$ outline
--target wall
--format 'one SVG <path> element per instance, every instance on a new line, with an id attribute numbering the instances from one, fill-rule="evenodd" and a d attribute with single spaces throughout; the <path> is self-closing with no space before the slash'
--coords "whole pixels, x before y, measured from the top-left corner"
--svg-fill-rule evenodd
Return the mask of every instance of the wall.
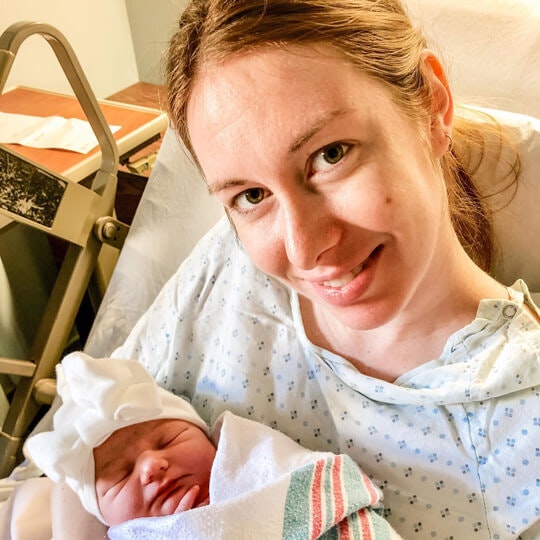
<path id="1" fill-rule="evenodd" d="M 175 29 L 179 13 L 185 6 L 188 0 L 153 0 L 152 9 L 148 9 L 148 0 L 126 0 L 130 23 L 140 80 L 146 82 L 157 84 L 163 84 L 163 53 L 167 47 L 168 42 Z"/>
<path id="2" fill-rule="evenodd" d="M 125 0 L 19 0 L 0 0 L 0 33 L 12 23 L 22 20 L 39 21 L 53 25 L 65 35 L 73 48 L 94 92 L 98 98 L 104 98 L 138 81 L 138 74 L 127 14 Z M 42 37 L 32 36 L 22 44 L 10 74 L 6 87 L 21 85 L 33 86 L 59 92 L 71 92 L 70 87 L 50 47 Z"/>
<path id="3" fill-rule="evenodd" d="M 431 44 L 443 59 L 448 72 L 453 91 L 457 101 L 507 110 L 540 118 L 540 2 L 536 0 L 453 0 L 449 3 L 438 0 L 405 0 L 411 13 L 420 23 Z"/>

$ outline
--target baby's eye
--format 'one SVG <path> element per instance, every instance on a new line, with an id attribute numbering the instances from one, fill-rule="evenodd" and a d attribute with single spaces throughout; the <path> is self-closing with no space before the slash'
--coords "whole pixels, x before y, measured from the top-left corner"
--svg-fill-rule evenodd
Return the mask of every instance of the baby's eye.
<path id="1" fill-rule="evenodd" d="M 251 188 L 244 191 L 235 197 L 233 202 L 233 206 L 241 211 L 250 210 L 255 206 L 261 203 L 264 199 L 266 195 L 265 190 L 261 188 Z"/>
<path id="2" fill-rule="evenodd" d="M 112 490 L 116 491 L 120 490 L 130 476 L 130 472 L 126 470 L 122 470 L 115 475 L 111 477 L 104 479 L 100 479 L 96 480 L 96 491 L 98 491 L 103 495 L 105 495 Z"/>
<path id="3" fill-rule="evenodd" d="M 118 486 L 123 484 L 127 480 L 131 473 L 127 471 L 126 471 L 117 476 L 113 484 L 113 486 Z"/>
<path id="4" fill-rule="evenodd" d="M 166 436 L 161 439 L 159 444 L 156 449 L 161 449 L 165 448 L 174 443 L 178 442 L 178 441 L 180 437 L 181 433 L 174 433 L 174 434 Z"/>
<path id="5" fill-rule="evenodd" d="M 344 143 L 333 143 L 318 151 L 314 156 L 311 163 L 310 172 L 311 174 L 315 174 L 319 172 L 325 172 L 341 161 L 350 149 L 351 145 Z"/>

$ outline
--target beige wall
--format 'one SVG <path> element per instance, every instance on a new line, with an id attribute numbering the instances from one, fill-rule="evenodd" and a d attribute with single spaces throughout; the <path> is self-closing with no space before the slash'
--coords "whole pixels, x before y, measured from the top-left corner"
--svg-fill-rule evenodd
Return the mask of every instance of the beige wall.
<path id="1" fill-rule="evenodd" d="M 0 0 L 0 33 L 12 23 L 22 20 L 39 21 L 53 25 L 65 35 L 73 48 L 97 97 L 103 98 L 132 84 L 138 80 L 137 68 L 126 7 L 125 0 Z M 25 85 L 38 87 L 61 92 L 70 91 L 70 87 L 49 45 L 40 37 L 32 36 L 21 46 L 6 86 Z M 146 1 L 147 6 L 154 2 Z"/>
<path id="2" fill-rule="evenodd" d="M 163 84 L 163 53 L 175 28 L 178 16 L 188 0 L 152 0 L 152 8 L 148 10 L 149 0 L 126 0 L 133 40 L 140 80 L 157 84 Z"/>

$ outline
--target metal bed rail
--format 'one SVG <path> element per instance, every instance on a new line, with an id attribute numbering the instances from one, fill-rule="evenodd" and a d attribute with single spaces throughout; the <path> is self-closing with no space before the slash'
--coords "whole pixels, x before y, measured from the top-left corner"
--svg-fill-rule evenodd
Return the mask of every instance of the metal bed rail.
<path id="1" fill-rule="evenodd" d="M 14 392 L 5 421 L 0 432 L 0 477 L 8 476 L 21 457 L 22 444 L 42 405 L 51 404 L 55 394 L 54 369 L 64 350 L 85 292 L 96 265 L 101 246 L 105 242 L 120 248 L 127 233 L 127 226 L 113 218 L 117 185 L 118 151 L 116 143 L 95 96 L 70 44 L 56 28 L 46 24 L 34 22 L 20 22 L 12 25 L 0 36 L 0 95 L 3 91 L 7 78 L 21 44 L 29 37 L 36 34 L 44 38 L 52 48 L 97 138 L 101 152 L 101 164 L 89 189 L 61 177 L 5 148 L 0 148 L 0 192 L 13 188 L 13 179 L 17 180 L 20 193 L 25 191 L 19 186 L 31 186 L 36 182 L 50 182 L 51 193 L 59 190 L 60 195 L 49 199 L 46 211 L 23 212 L 17 201 L 17 192 L 11 189 L 7 197 L 0 197 L 0 212 L 15 221 L 38 229 L 68 242 L 68 248 L 26 359 L 0 358 L 0 372 L 21 377 Z"/>

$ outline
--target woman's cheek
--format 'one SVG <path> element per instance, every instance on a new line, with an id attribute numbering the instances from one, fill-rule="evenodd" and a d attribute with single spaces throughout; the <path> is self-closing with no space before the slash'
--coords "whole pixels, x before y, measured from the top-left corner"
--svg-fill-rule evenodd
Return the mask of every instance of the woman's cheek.
<path id="1" fill-rule="evenodd" d="M 280 278 L 287 267 L 287 260 L 286 251 L 284 247 L 284 241 L 276 231 L 276 227 L 271 224 L 253 223 L 237 231 L 240 241 L 251 260 L 257 267 L 266 273 L 274 276 Z"/>

